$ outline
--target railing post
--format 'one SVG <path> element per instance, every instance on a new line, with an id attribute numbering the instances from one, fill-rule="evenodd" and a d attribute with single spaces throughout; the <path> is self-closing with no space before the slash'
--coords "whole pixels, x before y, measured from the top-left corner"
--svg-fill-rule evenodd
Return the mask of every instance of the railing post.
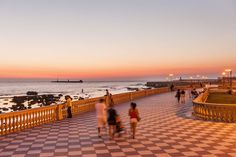
<path id="1" fill-rule="evenodd" d="M 63 118 L 62 109 L 64 105 L 63 104 L 59 104 L 58 106 L 57 104 L 57 120 L 62 120 Z"/>

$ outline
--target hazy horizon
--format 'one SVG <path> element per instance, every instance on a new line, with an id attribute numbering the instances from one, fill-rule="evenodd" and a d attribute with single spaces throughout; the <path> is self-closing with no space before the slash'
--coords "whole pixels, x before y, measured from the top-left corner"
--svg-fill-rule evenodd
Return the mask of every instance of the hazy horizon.
<path id="1" fill-rule="evenodd" d="M 201 0 L 197 1 L 173 0 L 152 0 L 146 1 L 142 0 L 116 1 L 103 0 L 99 1 L 94 0 L 78 1 L 74 0 L 68 1 L 63 0 L 51 1 L 42 0 L 38 1 L 22 0 L 11 0 L 13 1 L 2 0 L 0 3 L 0 44 L 1 42 L 0 50 L 1 54 L 0 63 L 0 78 L 4 79 L 11 78 L 20 78 L 24 79 L 31 78 L 40 79 L 44 78 L 49 79 L 82 79 L 95 80 L 156 79 L 160 77 L 166 78 L 168 74 L 173 73 L 174 77 L 203 75 L 209 77 L 219 77 L 226 67 L 236 71 L 236 1 L 232 0 Z"/>
<path id="2" fill-rule="evenodd" d="M 46 82 L 58 80 L 64 81 L 67 80 L 82 80 L 85 82 L 121 82 L 137 82 L 158 81 L 165 81 L 176 80 L 180 79 L 180 76 L 183 79 L 216 79 L 220 76 L 218 75 L 211 74 L 207 75 L 196 75 L 184 74 L 182 75 L 175 75 L 172 77 L 171 78 L 167 75 L 161 75 L 150 77 L 119 77 L 111 78 L 107 77 L 101 78 L 83 78 L 85 79 L 77 78 L 53 78 L 55 77 L 49 78 L 0 78 L 0 82 L 19 82 L 29 82 L 34 81 L 32 82 L 42 81 L 46 81 Z"/>

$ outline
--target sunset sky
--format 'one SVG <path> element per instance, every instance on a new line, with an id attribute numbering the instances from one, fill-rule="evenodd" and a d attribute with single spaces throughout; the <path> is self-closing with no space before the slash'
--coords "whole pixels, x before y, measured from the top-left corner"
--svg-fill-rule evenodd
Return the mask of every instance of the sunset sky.
<path id="1" fill-rule="evenodd" d="M 168 75 L 170 73 L 180 76 L 185 74 L 192 75 L 199 74 L 209 76 L 217 76 L 226 68 L 231 68 L 236 71 L 236 0 L 115 0 L 45 0 L 40 0 L 36 1 L 28 0 L 0 0 L 0 78 L 77 78 L 81 79 L 112 78 L 144 78 Z"/>

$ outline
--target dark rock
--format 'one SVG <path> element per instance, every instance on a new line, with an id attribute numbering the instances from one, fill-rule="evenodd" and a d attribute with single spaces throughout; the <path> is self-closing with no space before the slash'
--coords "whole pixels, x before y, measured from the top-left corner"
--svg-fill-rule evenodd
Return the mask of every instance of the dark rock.
<path id="1" fill-rule="evenodd" d="M 25 110 L 27 108 L 22 104 L 18 105 L 12 105 L 11 109 L 14 111 Z"/>
<path id="2" fill-rule="evenodd" d="M 139 88 L 135 88 L 127 87 L 127 90 L 132 91 L 139 91 Z"/>
<path id="3" fill-rule="evenodd" d="M 41 102 L 43 106 L 48 106 L 52 104 L 53 103 L 55 103 L 55 99 L 54 95 L 50 95 L 52 94 L 48 95 L 42 95 L 40 99 L 40 104 Z"/>
<path id="4" fill-rule="evenodd" d="M 84 100 L 84 98 L 83 97 L 79 97 L 78 101 L 79 100 Z"/>
<path id="5" fill-rule="evenodd" d="M 28 98 L 27 96 L 14 96 L 12 100 L 12 102 L 16 103 L 18 105 L 22 105 L 26 100 L 27 102 Z"/>
<path id="6" fill-rule="evenodd" d="M 55 101 L 59 101 L 60 99 L 60 97 L 54 97 Z"/>
<path id="7" fill-rule="evenodd" d="M 2 108 L 3 111 L 8 111 L 10 109 L 8 108 Z"/>
<path id="8" fill-rule="evenodd" d="M 35 91 L 29 91 L 25 94 L 30 95 L 34 95 L 35 96 L 39 94 Z"/>

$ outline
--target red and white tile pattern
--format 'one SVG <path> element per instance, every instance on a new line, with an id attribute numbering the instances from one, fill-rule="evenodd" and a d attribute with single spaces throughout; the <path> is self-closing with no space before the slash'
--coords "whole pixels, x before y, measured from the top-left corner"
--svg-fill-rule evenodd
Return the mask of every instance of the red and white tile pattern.
<path id="1" fill-rule="evenodd" d="M 192 104 L 189 99 L 186 104 L 177 104 L 174 97 L 175 93 L 166 93 L 141 99 L 135 101 L 138 105 L 141 115 L 142 120 L 138 125 L 138 129 L 136 139 L 131 139 L 129 134 L 118 137 L 114 140 L 110 140 L 105 132 L 102 138 L 98 138 L 97 134 L 95 112 L 91 112 L 79 115 L 71 119 L 67 119 L 26 130 L 22 132 L 12 134 L 0 137 L 0 157 L 10 156 L 17 157 L 50 157 L 48 156 L 91 157 L 129 156 L 132 157 L 173 157 L 184 156 L 227 157 L 227 156 L 236 157 L 236 124 L 230 123 L 209 122 L 194 119 L 191 115 L 191 110 Z M 116 108 L 126 126 L 129 131 L 129 122 L 127 113 L 129 107 L 129 103 L 119 104 Z"/>

